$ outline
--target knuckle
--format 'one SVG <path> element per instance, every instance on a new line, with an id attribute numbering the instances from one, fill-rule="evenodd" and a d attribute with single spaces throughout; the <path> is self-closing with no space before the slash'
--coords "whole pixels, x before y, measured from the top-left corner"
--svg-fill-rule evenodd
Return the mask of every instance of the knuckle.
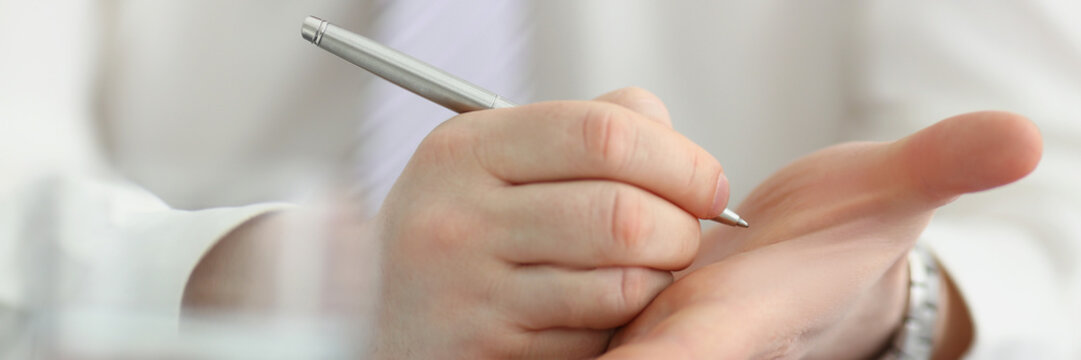
<path id="1" fill-rule="evenodd" d="M 630 268 L 622 268 L 619 288 L 619 300 L 622 306 L 619 308 L 629 311 L 635 308 L 635 304 L 640 303 L 641 290 L 644 280 L 640 269 Z"/>
<path id="2" fill-rule="evenodd" d="M 654 222 L 653 218 L 647 214 L 646 204 L 642 195 L 626 186 L 619 186 L 610 191 L 610 201 L 608 217 L 609 230 L 609 238 L 616 252 L 626 254 L 634 258 L 644 253 L 647 243 L 647 237 L 652 233 Z"/>
<path id="3" fill-rule="evenodd" d="M 632 315 L 636 314 L 650 302 L 654 295 L 655 282 L 657 278 L 650 270 L 643 268 L 626 267 L 620 269 L 620 277 L 618 285 L 617 296 L 614 296 L 614 309 L 619 309 L 623 312 Z"/>
<path id="4" fill-rule="evenodd" d="M 652 98 L 657 98 L 653 93 L 638 86 L 629 86 L 621 89 L 621 91 L 625 97 L 633 99 Z"/>
<path id="5" fill-rule="evenodd" d="M 663 105 L 663 103 L 656 95 L 649 91 L 637 86 L 630 86 L 630 87 L 621 88 L 619 96 L 626 101 L 633 102 L 649 102 Z"/>
<path id="6" fill-rule="evenodd" d="M 431 163 L 440 163 L 463 158 L 466 154 L 472 154 L 477 143 L 478 134 L 463 117 L 455 117 L 441 124 L 431 131 L 418 146 L 414 156 L 416 160 Z"/>
<path id="7" fill-rule="evenodd" d="M 684 189 L 694 189 L 696 184 L 696 180 L 698 180 L 698 170 L 702 165 L 702 161 L 701 154 L 695 151 L 694 150 L 690 159 L 691 161 L 691 172 L 689 176 L 688 175 L 686 181 L 684 184 Z"/>
<path id="8" fill-rule="evenodd" d="M 686 195 L 695 197 L 708 199 L 712 198 L 716 183 L 720 176 L 724 176 L 723 168 L 719 161 L 708 153 L 703 150 L 693 147 L 688 147 L 690 155 L 687 158 L 687 167 L 689 171 L 686 175 L 684 186 L 686 190 Z"/>
<path id="9" fill-rule="evenodd" d="M 637 113 L 644 115 L 651 120 L 671 128 L 671 121 L 669 113 L 663 101 L 654 94 L 644 89 L 637 87 L 629 87 L 618 90 L 613 96 L 613 101 Z"/>
<path id="10" fill-rule="evenodd" d="M 675 229 L 682 229 L 675 232 L 677 238 L 670 241 L 677 245 L 674 250 L 672 266 L 676 269 L 682 269 L 690 266 L 698 252 L 701 228 L 697 218 L 688 214 L 684 214 L 681 221 L 672 228 Z M 666 239 L 665 242 L 670 242 Z"/>
<path id="11" fill-rule="evenodd" d="M 627 111 L 612 105 L 607 106 L 594 106 L 581 120 L 582 132 L 581 136 L 584 153 L 589 166 L 598 166 L 608 170 L 613 170 L 617 171 L 625 167 L 632 157 L 637 139 L 636 130 Z"/>

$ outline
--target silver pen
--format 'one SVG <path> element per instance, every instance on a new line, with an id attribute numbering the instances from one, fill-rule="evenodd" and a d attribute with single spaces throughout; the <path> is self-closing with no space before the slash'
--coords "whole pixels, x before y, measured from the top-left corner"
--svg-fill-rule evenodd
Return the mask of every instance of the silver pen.
<path id="1" fill-rule="evenodd" d="M 458 113 L 515 106 L 517 105 L 490 91 L 486 90 L 409 56 L 364 37 L 341 28 L 313 16 L 309 16 L 302 23 L 301 34 L 304 39 L 333 54 L 407 90 Z M 732 210 L 726 209 L 720 215 L 710 220 L 732 226 L 749 227 L 748 223 Z"/>

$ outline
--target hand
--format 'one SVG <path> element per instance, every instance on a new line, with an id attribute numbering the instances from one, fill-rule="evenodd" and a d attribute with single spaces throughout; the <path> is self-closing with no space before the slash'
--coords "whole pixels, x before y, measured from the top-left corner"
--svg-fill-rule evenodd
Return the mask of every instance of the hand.
<path id="1" fill-rule="evenodd" d="M 828 148 L 794 162 L 768 179 L 750 195 L 737 211 L 752 221 L 750 230 L 719 228 L 704 237 L 699 255 L 689 272 L 660 294 L 643 313 L 617 335 L 606 358 L 870 358 L 883 349 L 902 318 L 907 295 L 906 254 L 930 219 L 934 210 L 962 194 L 996 187 L 1020 179 L 1034 168 L 1041 155 L 1041 137 L 1033 124 L 1020 116 L 998 112 L 980 112 L 950 118 L 899 141 L 888 143 L 851 143 Z"/>
<path id="2" fill-rule="evenodd" d="M 692 262 L 700 237 L 697 219 L 717 216 L 727 203 L 727 181 L 718 162 L 705 151 L 671 129 L 666 109 L 652 94 L 633 88 L 611 93 L 591 102 L 554 102 L 463 114 L 442 124 L 425 139 L 389 195 L 376 219 L 378 237 L 384 241 L 382 306 L 378 328 L 377 351 L 381 357 L 445 358 L 450 357 L 578 358 L 597 355 L 605 349 L 613 329 L 630 321 L 672 279 L 669 271 L 684 268 Z"/>

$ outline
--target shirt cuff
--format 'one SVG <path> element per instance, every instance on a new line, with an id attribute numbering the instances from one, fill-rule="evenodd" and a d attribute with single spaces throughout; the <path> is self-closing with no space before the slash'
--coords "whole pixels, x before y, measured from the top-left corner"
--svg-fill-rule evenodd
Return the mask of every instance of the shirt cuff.
<path id="1" fill-rule="evenodd" d="M 1063 346 L 1068 327 L 1064 322 L 1067 306 L 1059 292 L 1065 280 L 1055 269 L 1046 252 L 1026 229 L 1005 223 L 986 221 L 967 221 L 969 222 L 937 223 L 925 230 L 923 239 L 932 249 L 962 295 L 976 327 L 974 343 L 967 353 L 967 357 L 980 359 L 1047 358 L 1062 358 L 1069 349 Z"/>

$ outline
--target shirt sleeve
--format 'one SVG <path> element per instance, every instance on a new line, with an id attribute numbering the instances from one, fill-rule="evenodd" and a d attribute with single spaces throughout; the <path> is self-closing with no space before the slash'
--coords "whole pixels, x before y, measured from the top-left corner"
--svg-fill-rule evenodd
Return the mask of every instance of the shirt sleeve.
<path id="1" fill-rule="evenodd" d="M 29 308 L 40 308 L 44 304 L 62 311 L 80 310 L 110 311 L 119 310 L 173 320 L 178 319 L 183 292 L 189 276 L 204 254 L 231 230 L 252 218 L 288 206 L 284 204 L 268 204 L 190 211 L 172 209 L 149 193 L 131 184 L 78 176 L 51 175 L 38 178 L 15 187 L 0 197 L 0 306 L 16 313 Z"/>
<path id="2" fill-rule="evenodd" d="M 853 102 L 863 123 L 856 133 L 865 138 L 894 138 L 955 114 L 990 109 L 1011 111 L 1029 117 L 1041 130 L 1044 142 L 1042 161 L 1033 173 L 1018 182 L 986 192 L 966 195 L 939 210 L 924 235 L 961 291 L 975 323 L 976 337 L 968 357 L 979 359 L 1081 359 L 1081 283 L 1081 228 L 1077 220 L 1081 214 L 1081 193 L 1077 189 L 1077 179 L 1081 179 L 1081 121 L 1081 110 L 1075 99 L 1081 98 L 1081 84 L 1069 75 L 1081 70 L 1079 53 L 1065 50 L 1081 45 L 1081 27 L 1066 25 L 1064 14 L 1075 14 L 1081 5 L 1070 2 L 980 2 L 968 1 L 925 3 L 873 1 L 861 6 L 860 36 L 856 36 Z"/>
<path id="3" fill-rule="evenodd" d="M 1078 322 L 1081 317 L 1077 305 L 1081 299 L 1081 270 L 1076 259 L 1081 259 L 1081 247 L 1078 243 L 1081 233 L 1069 218 L 1076 219 L 1081 213 L 1073 206 L 1044 202 L 1040 205 L 1023 205 L 1030 201 L 1041 202 L 1035 199 L 1017 199 L 1018 208 L 981 204 L 983 198 L 956 205 L 969 209 L 962 214 L 956 209 L 949 209 L 935 219 L 924 235 L 964 297 L 976 329 L 975 341 L 968 354 L 971 359 L 1012 359 L 1016 358 L 1073 359 L 1081 356 Z M 1056 212 L 1033 211 L 1035 207 L 1055 207 Z M 973 209 L 981 205 L 988 205 L 989 212 Z M 1024 191 L 1011 191 L 1012 196 Z"/>

